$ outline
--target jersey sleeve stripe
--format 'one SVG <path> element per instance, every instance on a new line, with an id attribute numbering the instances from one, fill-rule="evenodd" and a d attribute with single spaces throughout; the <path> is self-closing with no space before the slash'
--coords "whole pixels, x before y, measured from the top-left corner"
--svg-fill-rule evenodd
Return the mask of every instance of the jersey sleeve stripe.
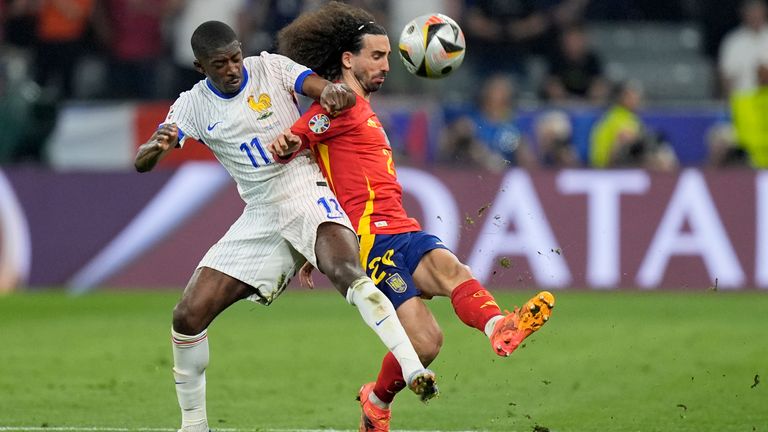
<path id="1" fill-rule="evenodd" d="M 308 76 L 314 73 L 311 69 L 307 69 L 298 76 L 295 82 L 294 86 L 294 90 L 298 93 L 304 95 L 302 88 L 303 88 L 303 84 L 307 76 Z"/>

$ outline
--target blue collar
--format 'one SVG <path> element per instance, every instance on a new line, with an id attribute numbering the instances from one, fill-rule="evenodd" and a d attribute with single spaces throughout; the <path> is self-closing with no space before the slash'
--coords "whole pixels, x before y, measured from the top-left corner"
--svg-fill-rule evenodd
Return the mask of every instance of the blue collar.
<path id="1" fill-rule="evenodd" d="M 208 87 L 214 94 L 223 99 L 230 99 L 240 94 L 247 84 L 249 79 L 247 69 L 243 65 L 243 79 L 241 83 L 240 87 L 237 92 L 231 93 L 223 93 L 216 88 L 207 77 L 205 81 Z"/>

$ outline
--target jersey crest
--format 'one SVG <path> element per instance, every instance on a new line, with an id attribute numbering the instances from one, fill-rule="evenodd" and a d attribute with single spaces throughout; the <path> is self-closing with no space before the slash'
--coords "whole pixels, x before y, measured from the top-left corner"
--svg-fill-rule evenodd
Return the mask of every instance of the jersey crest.
<path id="1" fill-rule="evenodd" d="M 256 120 L 262 120 L 270 117 L 273 113 L 270 109 L 272 106 L 271 97 L 265 93 L 261 93 L 256 101 L 253 95 L 248 96 L 247 101 L 248 105 L 252 110 L 257 112 L 260 116 Z"/>
<path id="2" fill-rule="evenodd" d="M 394 273 L 385 280 L 391 289 L 397 293 L 404 293 L 408 287 L 407 284 L 400 274 Z"/>

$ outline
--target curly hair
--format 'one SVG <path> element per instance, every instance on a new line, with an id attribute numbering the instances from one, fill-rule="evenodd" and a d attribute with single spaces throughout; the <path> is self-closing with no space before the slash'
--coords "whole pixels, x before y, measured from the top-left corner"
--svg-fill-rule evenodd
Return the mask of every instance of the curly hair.
<path id="1" fill-rule="evenodd" d="M 349 51 L 357 55 L 362 47 L 362 37 L 367 34 L 386 35 L 386 30 L 380 25 L 374 22 L 373 16 L 365 10 L 339 2 L 333 1 L 315 11 L 302 14 L 277 34 L 278 53 L 306 66 L 319 75 L 329 80 L 338 80 L 341 76 L 341 57 L 343 53 Z"/>

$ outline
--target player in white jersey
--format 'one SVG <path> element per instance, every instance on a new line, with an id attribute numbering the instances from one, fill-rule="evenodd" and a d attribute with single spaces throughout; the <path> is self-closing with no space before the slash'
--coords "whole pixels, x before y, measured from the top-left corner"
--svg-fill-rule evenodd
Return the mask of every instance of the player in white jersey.
<path id="1" fill-rule="evenodd" d="M 336 112 L 354 105 L 355 96 L 348 87 L 322 79 L 310 70 L 282 56 L 267 53 L 244 59 L 234 31 L 223 22 L 211 21 L 199 25 L 191 41 L 196 58 L 195 67 L 207 77 L 178 98 L 171 108 L 165 121 L 145 144 L 139 148 L 134 165 L 139 172 L 150 171 L 163 156 L 192 137 L 206 144 L 234 179 L 246 205 L 243 213 L 223 237 L 203 257 L 174 310 L 172 333 L 176 390 L 182 413 L 182 431 L 208 431 L 205 407 L 205 370 L 208 365 L 207 327 L 218 314 L 236 301 L 247 298 L 268 306 L 281 293 L 290 279 L 307 260 L 325 274 L 349 303 L 356 306 L 364 320 L 397 357 L 412 390 L 425 401 L 435 394 L 434 373 L 423 367 L 390 302 L 365 274 L 360 265 L 357 238 L 346 215 L 341 209 L 316 165 L 305 153 L 285 164 L 276 164 L 264 147 L 300 117 L 294 93 L 302 93 L 317 100 L 330 111 Z"/>

